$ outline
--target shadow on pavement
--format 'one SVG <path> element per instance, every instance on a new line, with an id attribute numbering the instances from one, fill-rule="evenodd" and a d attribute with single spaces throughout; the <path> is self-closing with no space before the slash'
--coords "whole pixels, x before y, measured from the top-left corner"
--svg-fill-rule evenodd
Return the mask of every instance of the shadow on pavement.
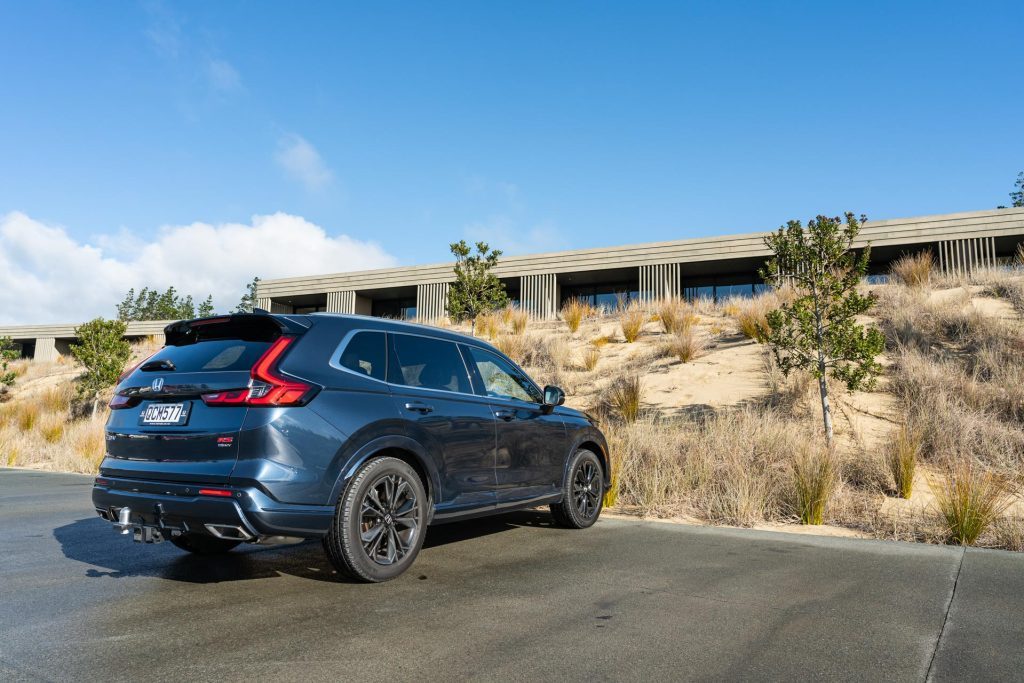
<path id="1" fill-rule="evenodd" d="M 169 542 L 154 544 L 136 544 L 127 537 L 114 532 L 109 523 L 97 517 L 81 519 L 54 529 L 53 533 L 65 557 L 90 565 L 85 574 L 90 578 L 149 576 L 190 583 L 210 583 L 267 578 L 288 575 L 322 581 L 347 582 L 346 578 L 336 573 L 324 553 L 320 541 L 315 539 L 291 546 L 243 545 L 228 553 L 217 556 L 194 555 L 181 550 Z M 531 510 L 475 520 L 429 527 L 423 548 L 437 548 L 523 527 L 554 527 L 550 514 Z"/>

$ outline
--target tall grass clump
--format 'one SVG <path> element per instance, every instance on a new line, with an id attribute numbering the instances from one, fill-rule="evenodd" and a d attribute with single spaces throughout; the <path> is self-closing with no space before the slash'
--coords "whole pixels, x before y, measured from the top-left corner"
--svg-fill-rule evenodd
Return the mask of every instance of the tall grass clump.
<path id="1" fill-rule="evenodd" d="M 739 332 L 746 337 L 760 343 L 764 341 L 768 328 L 767 314 L 778 307 L 778 298 L 772 293 L 765 293 L 741 302 L 733 301 L 730 315 L 734 318 Z"/>
<path id="2" fill-rule="evenodd" d="M 911 497 L 916 466 L 921 450 L 921 434 L 914 426 L 904 424 L 895 434 L 887 449 L 886 458 L 886 463 L 892 476 L 897 494 L 906 500 Z"/>
<path id="3" fill-rule="evenodd" d="M 640 415 L 644 393 L 644 387 L 642 379 L 639 375 L 626 375 L 615 379 L 604 392 L 604 405 L 625 422 L 630 423 L 635 422 Z"/>
<path id="4" fill-rule="evenodd" d="M 698 319 L 691 306 L 683 300 L 677 297 L 669 297 L 658 302 L 656 312 L 665 332 L 669 334 L 677 334 L 692 327 Z"/>
<path id="5" fill-rule="evenodd" d="M 560 313 L 562 319 L 566 324 L 570 332 L 575 334 L 584 320 L 591 315 L 592 309 L 589 303 L 580 298 L 576 297 L 568 300 L 563 304 Z"/>
<path id="6" fill-rule="evenodd" d="M 960 545 L 974 545 L 978 539 L 999 517 L 1011 501 L 1012 488 L 1009 479 L 985 470 L 976 463 L 969 460 L 961 460 L 950 467 L 941 482 L 932 486 L 940 513 L 945 523 L 947 542 Z"/>
<path id="7" fill-rule="evenodd" d="M 828 449 L 816 448 L 808 446 L 798 452 L 793 462 L 793 479 L 796 511 L 802 524 L 819 525 L 823 524 L 826 507 L 838 484 L 838 469 L 834 454 Z"/>
<path id="8" fill-rule="evenodd" d="M 582 351 L 582 364 L 584 369 L 589 372 L 595 370 L 600 359 L 601 355 L 600 348 L 592 345 L 590 345 Z"/>
<path id="9" fill-rule="evenodd" d="M 671 334 L 663 346 L 663 350 L 666 354 L 674 357 L 684 364 L 703 355 L 706 351 L 707 345 L 703 338 L 697 335 L 692 328 L 687 328 Z"/>
<path id="10" fill-rule="evenodd" d="M 890 268 L 890 275 L 894 280 L 907 286 L 917 288 L 926 287 L 931 283 L 932 273 L 934 269 L 934 257 L 930 251 L 924 251 L 914 254 L 905 254 L 892 264 Z"/>
<path id="11" fill-rule="evenodd" d="M 491 340 L 495 340 L 501 331 L 501 326 L 499 317 L 495 314 L 489 314 L 485 313 L 477 316 L 475 328 L 478 334 Z"/>
<path id="12" fill-rule="evenodd" d="M 509 308 L 508 310 L 508 326 L 511 330 L 512 334 L 518 335 L 522 335 L 527 328 L 529 321 L 529 317 L 526 311 L 515 308 Z"/>
<path id="13" fill-rule="evenodd" d="M 499 334 L 494 341 L 495 347 L 507 356 L 517 363 L 522 364 L 526 359 L 530 351 L 530 341 L 526 335 L 518 334 Z"/>
<path id="14" fill-rule="evenodd" d="M 647 312 L 638 303 L 631 303 L 624 308 L 620 315 L 620 327 L 624 338 L 627 343 L 632 343 L 640 336 L 643 326 L 647 320 L 648 316 Z"/>

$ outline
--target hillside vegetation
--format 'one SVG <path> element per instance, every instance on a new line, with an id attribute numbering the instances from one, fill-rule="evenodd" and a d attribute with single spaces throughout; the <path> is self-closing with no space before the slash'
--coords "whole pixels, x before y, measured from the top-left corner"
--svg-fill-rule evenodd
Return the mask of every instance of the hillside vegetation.
<path id="1" fill-rule="evenodd" d="M 750 526 L 917 541 L 970 543 L 1016 550 L 1024 550 L 1024 509 L 1017 491 L 1024 480 L 1024 277 L 1020 271 L 994 270 L 959 278 L 937 276 L 929 265 L 908 261 L 898 265 L 890 284 L 867 287 L 879 298 L 866 323 L 876 325 L 886 334 L 885 373 L 873 391 L 852 393 L 840 385 L 830 386 L 836 410 L 836 447 L 825 447 L 816 384 L 806 375 L 783 376 L 759 339 L 765 315 L 789 294 L 784 290 L 719 303 L 666 301 L 602 311 L 578 302 L 566 303 L 559 320 L 539 322 L 512 308 L 478 319 L 475 332 L 521 363 L 539 383 L 564 387 L 568 404 L 598 416 L 611 444 L 615 487 L 607 498 L 614 511 L 698 523 Z M 76 366 L 65 358 L 51 365 L 17 362 L 18 380 L 7 403 L 0 405 L 0 465 L 94 473 L 104 450 L 103 419 L 72 418 Z M 143 345 L 134 350 L 137 357 L 152 351 Z"/>

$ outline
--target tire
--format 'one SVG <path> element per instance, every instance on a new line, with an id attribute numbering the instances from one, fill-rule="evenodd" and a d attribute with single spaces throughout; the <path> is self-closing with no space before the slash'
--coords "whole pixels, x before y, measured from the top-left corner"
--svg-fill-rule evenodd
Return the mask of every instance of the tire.
<path id="1" fill-rule="evenodd" d="M 338 501 L 333 522 L 323 543 L 326 555 L 339 572 L 355 580 L 366 582 L 383 582 L 397 577 L 412 565 L 425 538 L 428 503 L 422 482 L 414 469 L 403 461 L 390 457 L 383 457 L 366 462 L 355 474 Z"/>
<path id="2" fill-rule="evenodd" d="M 580 449 L 574 455 L 569 464 L 568 475 L 563 486 L 562 502 L 549 506 L 555 521 L 561 527 L 579 529 L 588 528 L 596 522 L 603 506 L 604 482 L 603 468 L 600 459 L 590 450 Z"/>
<path id="3" fill-rule="evenodd" d="M 238 545 L 240 541 L 220 539 L 208 535 L 195 533 L 188 533 L 170 538 L 171 542 L 180 549 L 199 555 L 213 555 L 226 553 Z"/>

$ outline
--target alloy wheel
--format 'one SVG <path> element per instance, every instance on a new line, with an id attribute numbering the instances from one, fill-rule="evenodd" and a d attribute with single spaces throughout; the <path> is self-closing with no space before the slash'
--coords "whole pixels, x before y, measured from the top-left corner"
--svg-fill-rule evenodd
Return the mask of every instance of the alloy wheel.
<path id="1" fill-rule="evenodd" d="M 584 459 L 576 469 L 573 480 L 573 499 L 576 510 L 584 519 L 589 519 L 597 513 L 599 507 L 601 492 L 601 483 L 599 470 L 595 463 Z"/>
<path id="2" fill-rule="evenodd" d="M 421 528 L 420 509 L 414 489 L 402 475 L 389 473 L 376 480 L 365 492 L 360 508 L 360 536 L 364 551 L 371 560 L 380 565 L 391 565 L 405 557 L 415 545 Z"/>

